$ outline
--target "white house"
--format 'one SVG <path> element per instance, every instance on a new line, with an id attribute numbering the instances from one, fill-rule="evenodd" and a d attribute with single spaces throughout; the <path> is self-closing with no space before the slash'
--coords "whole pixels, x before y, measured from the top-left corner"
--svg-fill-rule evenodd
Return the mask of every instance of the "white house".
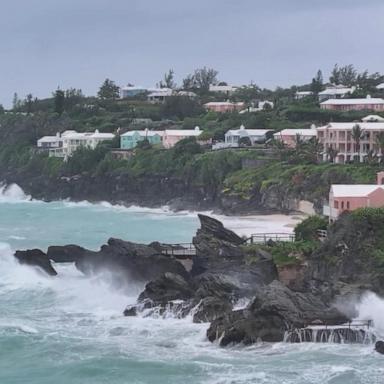
<path id="1" fill-rule="evenodd" d="M 342 85 L 337 85 L 329 87 L 328 87 L 323 91 L 319 92 L 318 97 L 320 102 L 330 99 L 334 99 L 343 98 L 353 93 L 356 89 L 356 87 L 346 87 Z"/>
<path id="2" fill-rule="evenodd" d="M 211 85 L 209 86 L 209 90 L 210 92 L 219 93 L 223 93 L 227 95 L 230 95 L 234 93 L 240 87 L 229 85 Z"/>
<path id="3" fill-rule="evenodd" d="M 49 156 L 54 157 L 60 157 L 67 158 L 71 156 L 78 148 L 82 147 L 86 147 L 91 149 L 95 149 L 99 143 L 112 140 L 116 136 L 111 133 L 101 133 L 96 129 L 95 132 L 91 132 L 79 133 L 75 131 L 64 131 L 58 139 L 59 144 L 55 147 L 51 147 L 49 150 Z"/>
<path id="4" fill-rule="evenodd" d="M 378 115 L 369 115 L 363 118 L 362 119 L 363 122 L 384 122 L 384 118 Z"/>
<path id="5" fill-rule="evenodd" d="M 48 150 L 52 148 L 60 148 L 58 147 L 62 146 L 62 142 L 61 138 L 60 133 L 58 133 L 54 136 L 45 136 L 41 138 L 37 141 L 37 147 L 40 149 L 46 149 Z"/>
<path id="6" fill-rule="evenodd" d="M 311 91 L 297 91 L 295 94 L 295 99 L 298 100 L 302 99 L 306 97 L 308 97 L 313 95 L 313 92 Z"/>
<path id="7" fill-rule="evenodd" d="M 375 87 L 379 90 L 384 90 L 384 83 L 382 83 L 378 85 Z"/>
<path id="8" fill-rule="evenodd" d="M 225 147 L 238 147 L 240 139 L 245 138 L 249 138 L 251 145 L 264 142 L 267 140 L 267 134 L 272 130 L 254 129 L 246 129 L 243 124 L 239 129 L 228 130 L 225 135 Z"/>
<path id="9" fill-rule="evenodd" d="M 161 103 L 165 101 L 167 97 L 169 97 L 173 95 L 173 90 L 169 88 L 159 88 L 147 95 L 147 99 L 149 102 L 156 103 Z"/>

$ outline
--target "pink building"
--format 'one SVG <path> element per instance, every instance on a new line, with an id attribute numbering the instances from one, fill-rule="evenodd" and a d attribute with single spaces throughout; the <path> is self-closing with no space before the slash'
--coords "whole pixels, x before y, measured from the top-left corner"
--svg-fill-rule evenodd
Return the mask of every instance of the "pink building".
<path id="1" fill-rule="evenodd" d="M 370 151 L 378 156 L 382 156 L 381 152 L 376 140 L 377 136 L 380 132 L 384 132 L 384 121 L 368 122 L 364 121 L 360 123 L 353 122 L 349 123 L 329 123 L 328 125 L 317 128 L 317 136 L 324 149 L 323 154 L 323 160 L 327 162 L 329 156 L 328 153 L 329 148 L 334 148 L 336 157 L 334 161 L 337 163 L 343 163 L 351 161 L 358 157 L 361 163 Z M 352 136 L 353 128 L 358 124 L 362 131 L 362 137 L 358 146 Z"/>
<path id="2" fill-rule="evenodd" d="M 329 213 L 324 208 L 324 213 L 328 213 L 331 222 L 337 219 L 340 214 L 347 211 L 352 211 L 360 208 L 371 207 L 375 208 L 384 207 L 384 172 L 379 172 L 377 175 L 377 184 L 369 185 L 338 185 L 336 184 L 331 186 L 329 197 Z"/>
<path id="3" fill-rule="evenodd" d="M 380 98 L 372 98 L 368 95 L 367 98 L 359 99 L 330 99 L 320 103 L 320 108 L 328 110 L 348 111 L 355 110 L 367 110 L 380 111 L 384 111 L 384 99 Z"/>
<path id="4" fill-rule="evenodd" d="M 204 104 L 204 106 L 208 111 L 211 111 L 221 113 L 237 111 L 241 111 L 244 107 L 245 104 L 242 102 L 233 103 L 231 102 L 211 102 Z"/>
<path id="5" fill-rule="evenodd" d="M 199 127 L 195 127 L 195 129 L 193 130 L 165 130 L 163 136 L 163 144 L 164 148 L 171 148 L 177 143 L 181 140 L 192 137 L 196 137 L 196 140 L 203 132 Z"/>
<path id="6" fill-rule="evenodd" d="M 300 140 L 306 141 L 310 141 L 309 140 L 316 137 L 317 133 L 316 129 L 313 127 L 309 128 L 311 129 L 285 129 L 281 131 L 276 133 L 273 135 L 275 140 L 280 141 L 281 141 L 286 145 L 290 147 L 295 147 L 296 145 L 297 139 L 299 136 Z"/>

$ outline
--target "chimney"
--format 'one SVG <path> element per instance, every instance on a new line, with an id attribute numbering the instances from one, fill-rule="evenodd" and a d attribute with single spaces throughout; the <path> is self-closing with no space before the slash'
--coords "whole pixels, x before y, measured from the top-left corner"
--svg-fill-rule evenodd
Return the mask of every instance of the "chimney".
<path id="1" fill-rule="evenodd" d="M 377 185 L 384 185 L 384 171 L 380 171 L 382 172 L 378 172 L 377 175 Z"/>

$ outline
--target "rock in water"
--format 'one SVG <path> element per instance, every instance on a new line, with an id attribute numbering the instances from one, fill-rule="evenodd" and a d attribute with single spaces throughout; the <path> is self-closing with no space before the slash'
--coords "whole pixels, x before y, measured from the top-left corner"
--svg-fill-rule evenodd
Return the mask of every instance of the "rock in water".
<path id="1" fill-rule="evenodd" d="M 384 341 L 377 341 L 375 344 L 375 351 L 381 354 L 384 354 Z"/>
<path id="2" fill-rule="evenodd" d="M 15 256 L 18 261 L 22 264 L 33 266 L 36 266 L 40 268 L 50 276 L 56 276 L 57 274 L 56 270 L 53 267 L 49 258 L 45 253 L 38 249 L 31 249 L 33 250 L 16 251 Z"/>
<path id="3" fill-rule="evenodd" d="M 75 262 L 81 259 L 87 251 L 85 248 L 75 245 L 67 245 L 63 246 L 51 246 L 48 248 L 47 255 L 49 259 L 57 263 L 64 262 Z"/>

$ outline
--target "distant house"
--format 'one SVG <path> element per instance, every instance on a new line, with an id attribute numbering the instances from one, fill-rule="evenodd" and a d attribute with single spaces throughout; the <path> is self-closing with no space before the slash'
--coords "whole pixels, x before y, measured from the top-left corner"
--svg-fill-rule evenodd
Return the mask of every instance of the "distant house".
<path id="1" fill-rule="evenodd" d="M 376 89 L 380 90 L 384 90 L 384 83 L 380 83 L 382 84 L 378 84 L 376 87 Z"/>
<path id="2" fill-rule="evenodd" d="M 62 145 L 62 140 L 59 132 L 54 136 L 45 136 L 41 138 L 37 141 L 37 147 L 40 149 L 44 149 L 48 150 L 52 148 L 60 148 Z"/>
<path id="3" fill-rule="evenodd" d="M 356 87 L 346 87 L 342 85 L 336 85 L 328 87 L 323 91 L 319 92 L 318 97 L 320 102 L 327 101 L 325 100 L 331 99 L 335 99 L 344 98 L 353 93 L 356 89 Z"/>
<path id="4" fill-rule="evenodd" d="M 376 137 L 380 132 L 384 132 L 384 121 L 374 121 L 368 120 L 360 123 L 352 122 L 333 122 L 317 128 L 317 136 L 324 149 L 323 160 L 327 160 L 329 148 L 333 148 L 336 154 L 335 161 L 337 163 L 344 163 L 357 159 L 361 162 L 363 162 L 365 157 L 370 153 L 375 154 L 379 156 L 383 155 L 377 143 Z M 362 132 L 358 147 L 352 135 L 353 129 L 358 124 Z"/>
<path id="5" fill-rule="evenodd" d="M 341 185 L 335 184 L 331 186 L 329 197 L 329 206 L 324 206 L 324 214 L 329 217 L 331 222 L 337 219 L 340 214 L 347 211 L 352 211 L 360 208 L 371 207 L 375 208 L 384 207 L 384 172 L 379 172 L 377 175 L 377 184 L 367 185 Z"/>
<path id="6" fill-rule="evenodd" d="M 232 94 L 237 91 L 239 87 L 230 85 L 210 85 L 209 87 L 209 91 L 211 92 L 218 93 L 222 93 L 228 95 L 228 96 Z"/>
<path id="7" fill-rule="evenodd" d="M 153 145 L 161 144 L 164 131 L 151 131 L 147 129 L 145 130 L 140 130 L 130 131 L 125 133 L 120 136 L 120 149 L 132 149 L 136 147 L 138 143 L 144 140 L 148 140 L 149 143 Z"/>
<path id="8" fill-rule="evenodd" d="M 109 141 L 114 139 L 115 135 L 111 133 L 101 133 L 96 129 L 95 132 L 91 132 L 79 133 L 75 131 L 66 131 L 62 133 L 59 139 L 60 143 L 58 147 L 53 147 L 49 149 L 49 156 L 54 157 L 60 157 L 67 158 L 71 156 L 78 148 L 82 147 L 86 147 L 91 149 L 95 149 L 100 142 Z"/>
<path id="9" fill-rule="evenodd" d="M 173 96 L 173 90 L 169 88 L 159 88 L 155 90 L 148 94 L 147 99 L 149 102 L 154 103 L 161 103 L 165 102 L 166 98 Z"/>
<path id="10" fill-rule="evenodd" d="M 384 118 L 378 115 L 369 115 L 363 118 L 362 119 L 363 122 L 384 122 Z"/>
<path id="11" fill-rule="evenodd" d="M 255 129 L 246 129 L 243 124 L 239 129 L 228 130 L 225 135 L 225 142 L 223 147 L 239 147 L 239 141 L 243 138 L 249 138 L 251 145 L 264 142 L 267 140 L 267 134 L 271 132 L 271 130 Z"/>
<path id="12" fill-rule="evenodd" d="M 121 97 L 124 98 L 135 97 L 141 94 L 148 92 L 148 89 L 144 87 L 138 86 L 128 85 L 130 86 L 122 87 L 121 90 Z"/>
<path id="13" fill-rule="evenodd" d="M 384 111 L 384 99 L 380 98 L 372 98 L 368 95 L 367 98 L 351 99 L 330 99 L 320 103 L 320 108 L 327 110 L 347 111 L 358 110 L 356 111 L 363 110 Z"/>
<path id="14" fill-rule="evenodd" d="M 197 139 L 203 132 L 199 127 L 195 127 L 195 129 L 191 130 L 169 130 L 169 129 L 164 131 L 163 140 L 163 146 L 168 149 L 173 147 L 175 145 L 180 141 L 187 138 L 194 137 Z"/>
<path id="15" fill-rule="evenodd" d="M 273 136 L 275 140 L 283 142 L 286 145 L 290 147 L 296 147 L 297 137 L 300 137 L 301 140 L 305 142 L 317 137 L 317 133 L 316 129 L 313 125 L 310 129 L 285 129 L 281 131 L 274 134 Z"/>
<path id="16" fill-rule="evenodd" d="M 295 94 L 295 99 L 298 100 L 308 97 L 313 95 L 313 92 L 311 91 L 297 91 Z"/>
<path id="17" fill-rule="evenodd" d="M 244 107 L 245 104 L 242 102 L 236 102 L 238 103 L 230 102 L 211 102 L 204 104 L 205 110 L 221 113 L 237 111 L 241 111 Z"/>

